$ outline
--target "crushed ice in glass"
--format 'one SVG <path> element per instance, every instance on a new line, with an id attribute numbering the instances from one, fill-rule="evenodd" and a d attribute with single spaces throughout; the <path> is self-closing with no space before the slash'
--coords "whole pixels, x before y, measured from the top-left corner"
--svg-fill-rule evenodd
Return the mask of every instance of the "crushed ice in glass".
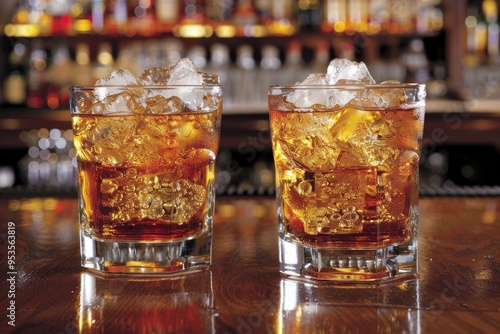
<path id="1" fill-rule="evenodd" d="M 357 62 L 346 59 L 333 59 L 329 64 L 325 73 L 314 73 L 309 75 L 305 80 L 294 85 L 295 91 L 288 95 L 286 102 L 291 103 L 293 109 L 304 109 L 308 111 L 341 108 L 346 106 L 355 107 L 371 107 L 390 108 L 399 106 L 405 97 L 403 90 L 392 87 L 385 89 L 379 89 L 365 90 L 364 85 L 375 85 L 376 83 L 365 64 L 362 62 Z M 315 86 L 331 86 L 332 89 L 306 89 L 306 87 Z M 382 82 L 381 85 L 395 85 L 400 83 L 395 81 Z M 298 89 L 303 85 L 305 89 Z M 342 86 L 342 90 L 337 87 Z M 350 88 L 343 88 L 346 86 Z"/>
<path id="2" fill-rule="evenodd" d="M 178 112 L 186 107 L 192 110 L 211 110 L 215 107 L 219 97 L 211 96 L 201 89 L 194 88 L 187 90 L 181 86 L 202 86 L 219 83 L 217 76 L 200 72 L 189 58 L 182 58 L 175 65 L 168 67 L 157 67 L 145 70 L 138 78 L 126 69 L 117 69 L 107 76 L 100 79 L 95 84 L 94 92 L 97 100 L 90 104 L 92 114 L 115 113 L 155 113 Z M 145 89 L 145 86 L 158 86 L 158 89 Z M 88 111 L 86 105 L 80 105 L 81 109 Z"/>

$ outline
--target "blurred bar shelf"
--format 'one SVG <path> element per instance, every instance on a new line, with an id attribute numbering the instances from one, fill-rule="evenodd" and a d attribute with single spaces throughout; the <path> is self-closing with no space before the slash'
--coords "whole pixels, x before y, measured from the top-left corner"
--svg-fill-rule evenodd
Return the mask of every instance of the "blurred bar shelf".
<path id="1" fill-rule="evenodd" d="M 445 135 L 448 142 L 466 143 L 483 142 L 481 141 L 494 142 L 500 148 L 500 100 L 471 100 L 467 101 L 440 99 L 427 99 L 426 118 L 424 137 L 431 139 L 437 135 L 441 138 Z M 24 107 L 3 107 L 0 111 L 0 149 L 22 149 L 27 147 L 19 138 L 20 132 L 42 128 L 66 130 L 71 128 L 70 114 L 68 110 L 62 109 L 32 109 Z M 233 147 L 249 136 L 254 136 L 260 132 L 269 130 L 267 105 L 257 103 L 241 105 L 234 104 L 225 107 L 223 113 L 221 147 Z M 443 130 L 445 134 L 436 133 L 437 129 Z"/>

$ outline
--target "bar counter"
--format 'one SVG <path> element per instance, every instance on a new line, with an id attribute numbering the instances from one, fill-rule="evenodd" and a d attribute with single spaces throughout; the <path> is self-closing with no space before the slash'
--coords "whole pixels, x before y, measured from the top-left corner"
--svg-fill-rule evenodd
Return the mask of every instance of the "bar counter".
<path id="1" fill-rule="evenodd" d="M 34 198 L 0 197 L 1 241 L 1 333 L 500 333 L 500 197 L 424 197 L 420 199 L 419 273 L 416 279 L 373 286 L 369 285 L 353 286 L 288 278 L 278 273 L 277 224 L 274 211 L 275 203 L 271 196 L 240 197 L 220 196 L 217 200 L 213 244 L 213 263 L 210 269 L 185 275 L 143 277 L 127 276 L 105 276 L 80 268 L 76 198 Z"/>

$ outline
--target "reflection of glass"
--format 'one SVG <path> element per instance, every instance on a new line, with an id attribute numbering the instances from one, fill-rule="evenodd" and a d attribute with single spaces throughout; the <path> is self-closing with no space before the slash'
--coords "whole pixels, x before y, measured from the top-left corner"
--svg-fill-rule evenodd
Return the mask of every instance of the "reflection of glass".
<path id="1" fill-rule="evenodd" d="M 280 283 L 280 314 L 278 318 L 280 333 L 363 333 L 367 332 L 388 333 L 420 333 L 420 316 L 419 285 L 417 280 L 402 283 L 370 287 L 365 285 L 356 287 L 324 285 L 292 279 L 282 279 Z"/>
<path id="2" fill-rule="evenodd" d="M 85 272 L 81 273 L 80 301 L 78 319 L 79 333 L 214 333 L 214 322 L 212 280 L 210 270 L 183 276 L 161 280 L 148 278 L 129 280 L 106 278 Z"/>

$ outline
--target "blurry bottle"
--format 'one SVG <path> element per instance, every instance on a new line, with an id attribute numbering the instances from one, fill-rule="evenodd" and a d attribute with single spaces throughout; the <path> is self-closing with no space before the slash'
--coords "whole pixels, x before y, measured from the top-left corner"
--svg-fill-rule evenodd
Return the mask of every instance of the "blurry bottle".
<path id="1" fill-rule="evenodd" d="M 496 58 L 499 54 L 499 41 L 500 43 L 499 35 L 500 37 L 499 30 L 500 30 L 498 22 L 498 8 L 496 0 L 484 0 L 482 4 L 482 8 L 485 15 L 486 20 L 487 24 L 487 54 L 492 58 Z"/>
<path id="2" fill-rule="evenodd" d="M 108 0 L 106 4 L 105 23 L 106 31 L 112 34 L 121 33 L 125 33 L 128 19 L 127 0 Z"/>
<path id="3" fill-rule="evenodd" d="M 95 63 L 94 63 L 92 71 L 93 79 L 95 81 L 110 74 L 113 70 L 114 63 L 114 59 L 111 46 L 109 43 L 100 43 L 99 47 Z"/>
<path id="4" fill-rule="evenodd" d="M 286 55 L 284 63 L 279 75 L 279 81 L 274 84 L 286 85 L 293 84 L 304 79 L 303 77 L 305 73 L 305 66 L 303 62 L 302 55 L 302 45 L 299 40 L 295 40 L 290 42 L 288 46 L 286 51 Z M 326 66 L 325 69 L 326 72 Z"/>
<path id="5" fill-rule="evenodd" d="M 47 1 L 21 1 L 18 8 L 22 8 L 20 12 L 14 14 L 14 23 L 19 20 L 25 22 L 23 23 L 31 25 L 30 30 L 22 33 L 28 37 L 34 37 L 40 35 L 52 35 L 52 18 L 51 14 L 47 10 Z"/>
<path id="6" fill-rule="evenodd" d="M 104 31 L 104 26 L 105 8 L 105 4 L 104 0 L 92 0 L 91 8 L 91 12 L 92 30 L 99 33 Z"/>
<path id="7" fill-rule="evenodd" d="M 254 36 L 255 34 L 253 28 L 258 22 L 257 12 L 256 12 L 251 0 L 237 0 L 236 7 L 233 14 L 233 20 L 234 24 L 237 28 L 239 35 L 248 36 Z"/>
<path id="8" fill-rule="evenodd" d="M 127 23 L 128 34 L 133 34 L 137 33 L 141 35 L 148 36 L 155 34 L 155 13 L 154 4 L 153 0 L 128 0 L 128 25 Z"/>
<path id="9" fill-rule="evenodd" d="M 71 84 L 77 86 L 89 86 L 94 84 L 92 73 L 92 67 L 90 55 L 90 51 L 89 46 L 85 43 L 78 43 L 75 48 L 75 56 L 73 64 L 71 79 L 72 79 Z"/>
<path id="10" fill-rule="evenodd" d="M 217 23 L 228 22 L 231 20 L 234 11 L 237 6 L 238 0 L 223 0 L 225 1 L 217 0 L 206 0 L 206 15 L 209 20 Z"/>
<path id="11" fill-rule="evenodd" d="M 432 0 L 419 0 L 416 4 L 416 28 L 417 32 L 422 33 L 428 32 L 428 31 L 432 30 L 432 13 L 433 5 Z"/>
<path id="12" fill-rule="evenodd" d="M 254 7 L 260 24 L 266 24 L 271 19 L 272 15 L 272 2 L 267 0 L 254 0 Z"/>
<path id="13" fill-rule="evenodd" d="M 368 0 L 349 0 L 348 5 L 348 11 L 347 30 L 351 31 L 362 32 L 366 32 L 368 28 L 368 16 L 369 12 Z"/>
<path id="14" fill-rule="evenodd" d="M 330 47 L 329 43 L 325 40 L 320 40 L 316 45 L 314 57 L 308 67 L 305 74 L 302 80 L 306 78 L 308 74 L 313 73 L 326 73 L 330 60 Z"/>
<path id="15" fill-rule="evenodd" d="M 207 55 L 206 50 L 203 46 L 197 45 L 195 45 L 190 48 L 187 52 L 187 58 L 190 58 L 198 69 L 202 70 L 206 69 L 208 61 L 207 60 Z"/>
<path id="16" fill-rule="evenodd" d="M 161 66 L 171 66 L 177 63 L 183 56 L 184 51 L 184 47 L 180 40 L 172 38 L 165 40 L 162 46 L 163 52 L 162 62 Z"/>
<path id="17" fill-rule="evenodd" d="M 229 82 L 229 73 L 231 65 L 229 50 L 228 46 L 218 43 L 216 43 L 211 46 L 210 51 L 211 54 L 210 61 L 207 68 L 207 72 L 219 75 L 220 82 L 223 87 L 224 97 L 223 105 L 227 106 L 233 103 L 233 88 Z"/>
<path id="18" fill-rule="evenodd" d="M 472 5 L 467 8 L 467 15 L 465 20 L 466 32 L 466 49 L 468 57 L 466 58 L 472 61 L 476 54 L 477 44 L 476 39 L 477 41 L 477 33 L 476 33 L 478 21 L 478 15 L 479 15 L 477 7 Z"/>
<path id="19" fill-rule="evenodd" d="M 267 87 L 273 85 L 277 85 L 281 83 L 280 75 L 281 61 L 279 55 L 279 50 L 277 46 L 271 45 L 267 45 L 262 48 L 261 53 L 262 56 L 258 73 L 258 81 L 256 85 L 259 88 L 257 92 L 257 101 L 260 103 L 264 103 L 267 99 Z"/>
<path id="20" fill-rule="evenodd" d="M 47 71 L 47 85 L 46 104 L 49 108 L 54 109 L 61 107 L 65 107 L 69 106 L 69 86 L 71 85 L 72 69 L 72 62 L 67 45 L 63 44 L 57 46 L 53 51 L 52 62 Z"/>
<path id="21" fill-rule="evenodd" d="M 14 24 L 26 24 L 30 23 L 30 21 L 29 16 L 31 7 L 29 3 L 29 0 L 18 0 L 16 7 L 12 15 L 11 22 Z"/>
<path id="22" fill-rule="evenodd" d="M 52 34 L 60 34 L 65 35 L 70 33 L 71 29 L 72 21 L 70 11 L 71 7 L 70 4 L 70 0 L 47 0 L 47 11 L 51 17 L 52 26 L 51 27 Z"/>
<path id="23" fill-rule="evenodd" d="M 204 24 L 207 18 L 205 9 L 206 4 L 206 0 L 181 0 L 180 14 L 181 24 Z"/>
<path id="24" fill-rule="evenodd" d="M 298 21 L 299 29 L 304 32 L 311 31 L 316 31 L 320 28 L 321 24 L 323 18 L 322 7 L 320 0 L 298 0 Z"/>
<path id="25" fill-rule="evenodd" d="M 248 45 L 240 45 L 237 50 L 236 66 L 234 72 L 231 76 L 231 84 L 234 89 L 235 103 L 241 105 L 247 105 L 255 102 L 256 98 L 256 65 L 252 47 Z"/>
<path id="26" fill-rule="evenodd" d="M 179 17 L 179 0 L 155 0 L 155 11 L 158 28 L 159 32 L 170 32 L 178 21 Z"/>
<path id="27" fill-rule="evenodd" d="M 342 33 L 346 30 L 347 16 L 347 0 L 325 0 L 324 7 L 324 21 L 322 25 L 324 31 L 334 31 L 338 33 Z"/>
<path id="28" fill-rule="evenodd" d="M 429 66 L 427 57 L 425 52 L 424 45 L 423 41 L 419 39 L 415 39 L 410 42 L 408 49 L 402 54 L 401 58 L 401 62 L 404 66 L 406 70 L 405 82 L 420 83 L 426 83 L 429 79 Z"/>
<path id="29" fill-rule="evenodd" d="M 389 28 L 389 24 L 391 19 L 391 13 L 389 9 L 389 5 L 388 0 L 371 0 L 369 3 L 369 31 L 372 33 L 376 33 L 382 30 L 386 30 Z"/>
<path id="30" fill-rule="evenodd" d="M 296 29 L 295 25 L 296 25 L 295 19 L 297 15 L 296 10 L 295 1 L 291 0 L 274 0 L 272 3 L 272 15 L 271 22 L 268 26 L 268 29 L 271 34 L 278 35 L 292 35 Z"/>
<path id="31" fill-rule="evenodd" d="M 45 105 L 46 83 L 45 71 L 47 66 L 47 54 L 40 40 L 33 40 L 32 47 L 29 59 L 28 79 L 27 86 L 27 105 L 32 108 L 40 108 Z"/>
<path id="32" fill-rule="evenodd" d="M 78 33 L 88 33 L 93 30 L 92 23 L 92 0 L 77 0 L 71 7 L 71 12 L 73 17 L 72 21 L 72 28 L 73 32 Z"/>
<path id="33" fill-rule="evenodd" d="M 26 78 L 27 48 L 23 43 L 17 42 L 14 46 L 12 51 L 9 55 L 8 59 L 9 63 L 8 69 L 9 69 L 4 82 L 4 99 L 7 104 L 16 105 L 23 105 L 26 101 Z"/>
<path id="34" fill-rule="evenodd" d="M 390 8 L 392 24 L 391 32 L 403 33 L 412 31 L 414 26 L 414 13 L 416 12 L 414 0 L 390 0 Z"/>

